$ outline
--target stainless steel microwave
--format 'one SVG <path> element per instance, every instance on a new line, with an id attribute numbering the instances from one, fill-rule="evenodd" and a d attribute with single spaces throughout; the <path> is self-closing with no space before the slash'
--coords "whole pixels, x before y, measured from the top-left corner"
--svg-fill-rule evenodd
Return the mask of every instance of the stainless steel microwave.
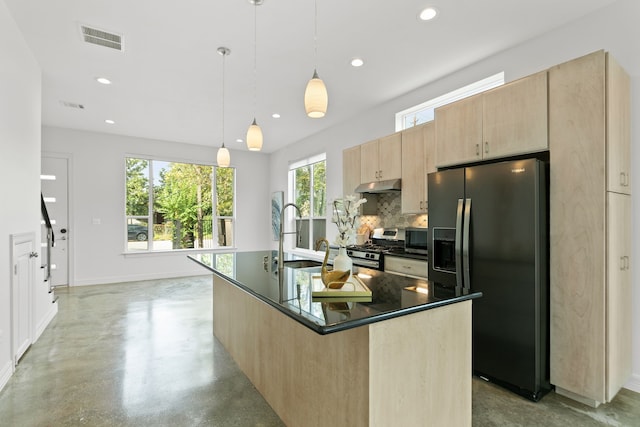
<path id="1" fill-rule="evenodd" d="M 428 228 L 411 227 L 405 230 L 405 252 L 409 253 L 424 254 L 426 255 L 428 252 L 427 248 L 428 240 Z"/>

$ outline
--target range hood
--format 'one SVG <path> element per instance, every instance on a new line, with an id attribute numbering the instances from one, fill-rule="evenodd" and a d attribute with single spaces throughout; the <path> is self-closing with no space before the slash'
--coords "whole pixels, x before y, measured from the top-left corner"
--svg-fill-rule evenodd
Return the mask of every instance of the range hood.
<path id="1" fill-rule="evenodd" d="M 391 180 L 379 181 L 361 184 L 355 189 L 355 193 L 382 193 L 397 192 L 401 190 L 401 179 L 393 179 Z"/>

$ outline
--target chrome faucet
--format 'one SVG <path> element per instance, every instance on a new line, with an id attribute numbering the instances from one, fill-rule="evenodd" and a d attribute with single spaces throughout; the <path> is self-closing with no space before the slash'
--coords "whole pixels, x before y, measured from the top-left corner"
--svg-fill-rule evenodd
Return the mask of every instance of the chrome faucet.
<path id="1" fill-rule="evenodd" d="M 288 232 L 284 233 L 284 213 L 287 207 L 291 206 L 295 208 L 298 213 L 298 216 L 301 217 L 301 212 L 298 206 L 293 203 L 286 203 L 280 211 L 280 230 L 279 237 L 278 260 L 278 275 L 282 281 L 284 266 L 284 256 L 283 243 L 285 234 L 296 234 L 296 236 L 299 236 L 300 228 L 301 224 L 298 225 L 297 231 Z"/>

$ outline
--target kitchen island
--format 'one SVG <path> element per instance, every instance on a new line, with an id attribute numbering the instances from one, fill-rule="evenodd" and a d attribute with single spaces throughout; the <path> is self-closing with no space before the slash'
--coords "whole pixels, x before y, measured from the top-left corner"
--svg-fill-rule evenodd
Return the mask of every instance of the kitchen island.
<path id="1" fill-rule="evenodd" d="M 317 302 L 312 296 L 314 277 L 320 274 L 320 267 L 305 267 L 304 263 L 288 263 L 298 268 L 285 268 L 283 276 L 279 278 L 274 251 L 208 253 L 188 256 L 214 274 L 213 333 L 284 422 L 292 426 L 334 425 L 339 426 L 434 425 L 471 426 L 471 300 L 480 296 L 443 288 L 429 282 L 387 274 L 379 271 L 357 268 L 355 272 L 372 291 L 371 300 L 358 302 L 347 299 Z M 288 261 L 295 261 L 295 257 L 288 255 Z"/>

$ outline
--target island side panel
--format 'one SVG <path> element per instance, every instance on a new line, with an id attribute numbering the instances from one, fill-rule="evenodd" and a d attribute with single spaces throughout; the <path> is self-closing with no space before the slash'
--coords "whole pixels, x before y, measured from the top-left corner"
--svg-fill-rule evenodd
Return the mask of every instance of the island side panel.
<path id="1" fill-rule="evenodd" d="M 368 426 L 368 377 L 368 327 L 362 327 L 325 335 L 318 334 L 221 278 L 214 277 L 213 308 L 214 334 L 265 399 L 285 423 L 292 426 Z"/>
<path id="2" fill-rule="evenodd" d="M 472 367 L 471 300 L 371 324 L 370 329 L 370 426 L 404 425 L 409 426 L 471 426 L 472 396 Z"/>

